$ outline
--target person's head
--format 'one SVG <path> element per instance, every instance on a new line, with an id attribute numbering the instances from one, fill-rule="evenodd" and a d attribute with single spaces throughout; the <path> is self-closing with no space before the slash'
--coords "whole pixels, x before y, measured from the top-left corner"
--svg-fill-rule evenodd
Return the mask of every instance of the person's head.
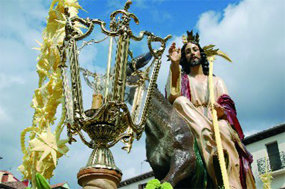
<path id="1" fill-rule="evenodd" d="M 186 73 L 189 74 L 191 71 L 191 67 L 202 65 L 204 75 L 208 75 L 209 69 L 209 63 L 208 63 L 206 55 L 203 49 L 200 47 L 199 42 L 199 35 L 197 34 L 193 36 L 193 32 L 191 30 L 191 33 L 187 31 L 188 36 L 187 39 L 187 43 L 184 44 L 181 50 L 181 56 L 180 65 L 182 66 L 182 70 Z"/>

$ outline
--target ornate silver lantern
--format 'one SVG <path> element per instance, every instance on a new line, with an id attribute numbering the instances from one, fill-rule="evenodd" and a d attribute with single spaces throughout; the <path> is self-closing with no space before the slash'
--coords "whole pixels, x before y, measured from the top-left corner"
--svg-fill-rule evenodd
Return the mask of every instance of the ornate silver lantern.
<path id="1" fill-rule="evenodd" d="M 69 18 L 68 10 L 64 10 L 67 21 L 65 30 L 66 34 L 63 46 L 59 48 L 61 53 L 62 62 L 61 67 L 64 90 L 66 113 L 66 120 L 70 142 L 75 141 L 73 136 L 78 134 L 83 142 L 89 147 L 94 149 L 88 161 L 87 166 L 81 169 L 78 174 L 78 181 L 81 186 L 93 185 L 91 183 L 103 175 L 118 184 L 121 178 L 121 170 L 115 165 L 112 154 L 109 148 L 116 144 L 120 140 L 125 143 L 125 150 L 130 151 L 132 143 L 135 138 L 139 139 L 143 131 L 149 104 L 153 89 L 155 85 L 161 62 L 161 56 L 165 49 L 166 41 L 172 36 L 168 36 L 163 39 L 149 32 L 145 31 L 140 32 L 139 36 L 135 36 L 130 28 L 129 24 L 132 18 L 137 25 L 140 20 L 132 13 L 128 12 L 131 1 L 126 2 L 124 9 L 115 11 L 110 15 L 110 26 L 107 30 L 106 23 L 98 19 Z M 107 65 L 105 74 L 94 73 L 80 66 L 78 57 L 80 49 L 84 47 L 88 42 L 83 43 L 82 47 L 77 48 L 78 42 L 84 39 L 91 34 L 95 25 L 99 25 L 101 33 L 105 34 L 105 38 L 109 38 L 109 49 Z M 135 65 L 135 60 L 128 64 L 128 57 L 133 55 L 129 49 L 130 40 L 140 41 L 146 36 L 147 42 L 150 53 L 153 57 L 152 63 L 144 71 L 136 70 Z M 85 81 L 93 90 L 92 108 L 85 110 L 83 109 L 82 89 L 80 73 L 83 75 Z M 134 98 L 131 105 L 127 106 L 125 93 L 127 86 L 135 88 Z M 132 66 L 133 70 L 132 77 L 137 78 L 134 82 L 130 83 L 127 79 L 127 66 Z M 87 28 L 85 34 L 75 30 L 73 26 L 79 23 Z M 112 45 L 115 40 L 116 44 L 116 52 L 114 65 L 112 68 Z M 152 42 L 159 42 L 160 47 L 154 50 L 152 46 Z M 85 139 L 82 131 L 86 132 L 91 140 L 90 142 Z M 146 90 L 144 84 L 148 80 L 149 84 Z M 88 80 L 93 76 L 93 81 Z M 145 96 L 141 95 L 145 90 Z M 94 180 L 90 179 L 90 174 Z"/>

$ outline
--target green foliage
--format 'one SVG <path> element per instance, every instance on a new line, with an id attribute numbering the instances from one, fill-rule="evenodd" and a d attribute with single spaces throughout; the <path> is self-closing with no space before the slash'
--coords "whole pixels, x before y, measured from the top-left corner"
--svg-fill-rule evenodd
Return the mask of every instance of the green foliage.
<path id="1" fill-rule="evenodd" d="M 173 189 L 172 185 L 170 183 L 166 182 L 162 184 L 161 187 L 163 189 Z"/>
<path id="2" fill-rule="evenodd" d="M 173 188 L 170 183 L 166 182 L 162 184 L 160 182 L 158 179 L 155 179 L 151 180 L 147 183 L 146 188 L 147 189 L 173 189 Z"/>
<path id="3" fill-rule="evenodd" d="M 146 188 L 147 189 L 155 189 L 160 187 L 160 181 L 156 179 L 152 179 L 154 180 L 151 180 L 147 183 Z"/>
<path id="4" fill-rule="evenodd" d="M 36 185 L 38 189 L 51 189 L 51 188 L 48 182 L 41 174 L 37 173 L 36 176 Z"/>

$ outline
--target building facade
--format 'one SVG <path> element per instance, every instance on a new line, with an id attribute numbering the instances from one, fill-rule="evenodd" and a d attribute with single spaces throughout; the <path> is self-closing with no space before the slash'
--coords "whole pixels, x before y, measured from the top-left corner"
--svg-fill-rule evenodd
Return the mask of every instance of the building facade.
<path id="1" fill-rule="evenodd" d="M 0 170 L 0 189 L 25 189 L 28 185 L 28 180 L 21 181 L 15 177 L 12 173 L 9 172 L 4 170 Z"/>
<path id="2" fill-rule="evenodd" d="M 245 138 L 244 143 L 246 145 L 247 149 L 253 156 L 254 160 L 252 164 L 252 170 L 255 177 L 257 188 L 262 188 L 263 184 L 260 178 L 261 175 L 267 172 L 271 174 L 273 178 L 272 180 L 271 187 L 272 189 L 276 189 L 285 188 L 285 124 L 282 124 L 271 128 L 257 133 Z"/>
<path id="3" fill-rule="evenodd" d="M 245 138 L 243 142 L 248 150 L 253 156 L 252 170 L 256 181 L 256 185 L 258 189 L 263 189 L 263 183 L 259 177 L 265 173 L 269 173 L 272 177 L 271 188 L 274 189 L 285 189 L 285 123 L 284 123 L 252 135 Z M 144 174 L 125 180 L 120 183 L 119 188 L 124 189 L 143 189 L 148 181 L 154 179 L 153 172 L 149 172 Z"/>

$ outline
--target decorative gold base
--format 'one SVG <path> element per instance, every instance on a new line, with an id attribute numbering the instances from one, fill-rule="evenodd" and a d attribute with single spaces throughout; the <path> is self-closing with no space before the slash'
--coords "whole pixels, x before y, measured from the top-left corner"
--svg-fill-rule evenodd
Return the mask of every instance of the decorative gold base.
<path id="1" fill-rule="evenodd" d="M 118 173 L 122 173 L 120 169 L 115 165 L 114 159 L 112 153 L 109 148 L 103 147 L 96 147 L 92 152 L 88 160 L 86 167 L 83 168 L 83 169 L 91 167 L 99 169 L 103 169 L 114 170 L 118 172 Z"/>
<path id="2" fill-rule="evenodd" d="M 83 187 L 83 189 L 117 189 L 117 187 L 121 180 L 122 174 L 121 174 L 114 170 L 104 169 L 100 169 L 91 167 L 87 167 L 80 170 L 77 175 L 78 183 L 79 185 Z"/>

